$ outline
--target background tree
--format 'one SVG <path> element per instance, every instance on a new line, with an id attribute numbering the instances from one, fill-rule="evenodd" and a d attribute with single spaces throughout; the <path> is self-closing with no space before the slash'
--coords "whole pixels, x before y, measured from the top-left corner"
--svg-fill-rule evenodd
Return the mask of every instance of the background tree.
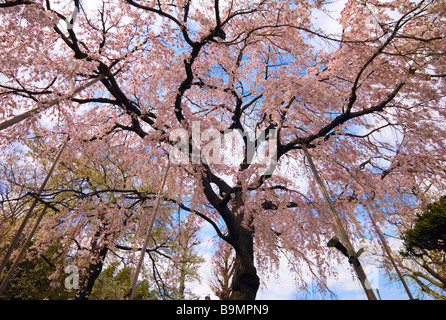
<path id="1" fill-rule="evenodd" d="M 210 287 L 214 294 L 221 300 L 229 300 L 231 292 L 231 279 L 233 275 L 234 261 L 234 254 L 231 247 L 227 243 L 223 241 L 218 241 L 218 250 L 213 259 L 212 258 L 213 270 L 213 278 L 210 283 Z"/>
<path id="2" fill-rule="evenodd" d="M 436 201 L 427 205 L 423 212 L 418 214 L 413 226 L 404 233 L 402 237 L 404 248 L 400 253 L 403 257 L 403 264 L 406 274 L 420 287 L 422 291 L 439 300 L 446 300 L 446 252 L 444 242 L 446 238 L 446 197 L 442 196 Z"/>
<path id="3" fill-rule="evenodd" d="M 201 281 L 201 277 L 198 273 L 198 269 L 205 260 L 199 255 L 197 253 L 195 248 L 199 243 L 197 236 L 199 229 L 193 217 L 190 216 L 182 221 L 180 214 L 180 210 L 178 210 L 178 216 L 177 223 L 179 224 L 176 229 L 178 233 L 177 237 L 173 238 L 172 246 L 175 246 L 175 254 L 172 260 L 176 270 L 175 271 L 173 276 L 177 278 L 178 288 L 178 292 L 176 296 L 181 300 L 188 298 L 196 298 L 192 293 L 187 290 L 186 285 L 188 282 Z"/>
<path id="4" fill-rule="evenodd" d="M 406 231 L 402 237 L 404 241 L 405 250 L 404 254 L 410 256 L 416 256 L 427 251 L 446 251 L 446 197 L 442 196 L 438 201 L 428 204 L 423 213 L 417 214 L 417 218 L 412 228 Z M 417 253 L 417 251 L 421 251 L 421 253 Z"/>

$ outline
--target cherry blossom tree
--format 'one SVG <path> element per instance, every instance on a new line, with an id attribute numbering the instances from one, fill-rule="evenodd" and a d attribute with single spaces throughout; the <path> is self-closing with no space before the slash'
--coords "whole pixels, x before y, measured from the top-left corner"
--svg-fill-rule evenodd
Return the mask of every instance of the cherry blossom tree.
<path id="1" fill-rule="evenodd" d="M 27 140 L 26 148 L 15 148 L 13 154 L 9 153 L 2 169 L 2 183 L 6 188 L 1 190 L 0 207 L 4 213 L 0 218 L 2 233 L 0 240 L 0 252 L 4 253 L 33 200 L 39 199 L 35 211 L 40 213 L 46 206 L 48 212 L 43 218 L 35 236 L 30 236 L 29 230 L 25 228 L 21 239 L 33 238 L 25 260 L 36 261 L 42 255 L 50 266 L 52 284 L 63 291 L 64 278 L 67 266 L 75 266 L 79 272 L 79 288 L 72 294 L 75 299 L 88 299 L 99 275 L 107 265 L 113 264 L 115 268 L 124 265 L 124 270 L 132 270 L 135 257 L 140 254 L 142 241 L 155 198 L 151 180 L 140 181 L 139 176 L 134 174 L 134 166 L 124 162 L 123 157 L 127 147 L 125 136 L 108 136 L 91 152 L 90 145 L 86 150 L 80 146 L 66 149 L 43 193 L 37 194 L 40 176 L 45 174 L 56 153 L 51 141 L 52 135 L 46 137 L 44 129 Z M 159 208 L 151 243 L 144 253 L 151 263 L 144 270 L 144 276 L 150 280 L 150 287 L 163 298 L 186 297 L 189 293 L 185 287 L 186 283 L 198 279 L 195 269 L 201 260 L 195 252 L 197 225 L 191 218 L 183 222 L 177 215 L 177 207 L 167 194 L 166 200 Z M 35 289 L 46 297 L 51 291 L 40 292 L 41 287 Z M 119 298 L 124 299 L 126 288 Z"/>
<path id="2" fill-rule="evenodd" d="M 260 284 L 259 275 L 278 265 L 281 252 L 285 252 L 302 281 L 307 271 L 323 287 L 328 276 L 336 272 L 335 266 L 326 262 L 336 254 L 325 251 L 325 244 L 335 231 L 322 198 L 303 157 L 302 146 L 308 147 L 329 189 L 342 219 L 355 242 L 362 239 L 369 227 L 361 217 L 363 207 L 373 211 L 378 225 L 397 219 L 404 221 L 405 215 L 393 215 L 395 211 L 404 212 L 416 196 L 432 185 L 440 190 L 444 189 L 445 52 L 445 1 L 423 0 L 416 1 L 348 0 L 339 19 L 343 34 L 328 34 L 317 27 L 312 14 L 317 10 L 325 11 L 325 0 L 276 1 L 268 0 L 199 2 L 194 0 L 150 1 L 88 1 L 0 1 L 1 24 L 0 127 L 2 149 L 27 138 L 40 122 L 46 123 L 48 134 L 56 138 L 69 137 L 69 144 L 89 148 L 91 154 L 108 137 L 125 133 L 129 140 L 127 153 L 121 155 L 126 163 L 133 161 L 140 180 L 157 179 L 157 169 L 172 160 L 170 151 L 178 145 L 179 131 L 186 142 L 186 161 L 174 164 L 167 185 L 171 200 L 212 225 L 217 235 L 233 247 L 235 258 L 230 299 L 254 299 Z M 241 151 L 227 158 L 219 142 L 229 129 L 243 137 L 233 145 Z M 269 156 L 268 161 L 257 160 L 267 148 Z"/>

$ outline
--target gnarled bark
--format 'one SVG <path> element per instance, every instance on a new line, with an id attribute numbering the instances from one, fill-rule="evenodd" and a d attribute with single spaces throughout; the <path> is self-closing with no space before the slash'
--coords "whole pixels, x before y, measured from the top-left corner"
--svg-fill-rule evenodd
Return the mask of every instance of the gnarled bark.
<path id="1" fill-rule="evenodd" d="M 232 204 L 232 210 L 233 219 L 230 219 L 232 223 L 228 224 L 229 236 L 230 241 L 235 250 L 236 254 L 234 266 L 234 274 L 232 279 L 230 300 L 255 300 L 260 283 L 254 263 L 254 230 L 250 228 L 250 219 L 246 219 L 243 208 L 244 203 L 243 198 L 243 192 L 240 188 L 236 190 Z"/>
<path id="2" fill-rule="evenodd" d="M 260 280 L 257 274 L 257 271 L 254 265 L 254 259 L 253 236 L 252 232 L 241 227 L 239 233 L 233 237 L 233 243 L 236 253 L 234 268 L 234 273 L 231 286 L 232 291 L 230 296 L 230 300 L 255 300 L 260 283 Z"/>

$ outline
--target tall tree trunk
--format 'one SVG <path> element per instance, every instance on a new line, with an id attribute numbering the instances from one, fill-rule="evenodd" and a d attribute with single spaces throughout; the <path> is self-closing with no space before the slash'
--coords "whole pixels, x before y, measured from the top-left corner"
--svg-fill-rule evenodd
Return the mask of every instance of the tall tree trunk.
<path id="1" fill-rule="evenodd" d="M 240 229 L 239 234 L 233 237 L 233 243 L 236 253 L 234 268 L 234 273 L 231 286 L 232 291 L 230 296 L 230 300 L 254 300 L 256 296 L 260 284 L 260 280 L 257 274 L 257 271 L 254 265 L 253 233 L 241 226 Z"/>
<path id="2" fill-rule="evenodd" d="M 225 222 L 228 232 L 227 236 L 221 238 L 226 241 L 235 249 L 236 255 L 234 263 L 234 272 L 231 284 L 231 289 L 230 300 L 251 300 L 255 299 L 260 283 L 254 263 L 254 230 L 251 226 L 252 219 L 245 219 L 244 204 L 244 194 L 241 187 L 243 183 L 237 183 L 237 187 L 232 188 L 221 179 L 216 176 L 205 166 L 206 171 L 202 176 L 202 180 L 204 193 L 207 199 L 219 213 Z M 220 198 L 216 195 L 210 183 L 216 183 L 220 189 Z"/>
<path id="3" fill-rule="evenodd" d="M 75 300 L 88 300 L 93 288 L 95 281 L 99 276 L 102 270 L 104 260 L 108 251 L 108 248 L 105 244 L 99 251 L 95 258 L 95 261 L 90 263 L 85 275 L 85 276 L 80 278 L 79 288 L 76 292 L 75 296 Z"/>
<path id="4" fill-rule="evenodd" d="M 229 233 L 231 241 L 236 253 L 234 265 L 234 273 L 231 285 L 232 293 L 231 291 L 230 300 L 255 300 L 260 283 L 254 263 L 254 230 L 250 228 L 251 219 L 245 220 L 244 210 L 242 209 L 244 204 L 242 190 L 236 192 L 233 202 L 232 212 L 235 218 L 232 226 L 228 226 Z"/>
<path id="5" fill-rule="evenodd" d="M 92 239 L 90 252 L 92 256 L 91 260 L 84 276 L 80 276 L 79 288 L 76 292 L 75 297 L 76 300 L 88 300 L 93 288 L 94 284 L 96 280 L 99 276 L 102 270 L 105 259 L 109 249 L 107 245 L 106 246 L 107 240 L 113 235 L 107 231 L 106 213 L 105 211 L 98 215 L 98 223 L 96 231 Z M 100 239 L 103 235 L 103 240 L 101 241 Z"/>

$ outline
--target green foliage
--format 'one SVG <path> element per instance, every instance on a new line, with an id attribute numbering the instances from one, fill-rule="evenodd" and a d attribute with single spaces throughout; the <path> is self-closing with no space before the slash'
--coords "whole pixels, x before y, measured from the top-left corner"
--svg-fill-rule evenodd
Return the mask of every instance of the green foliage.
<path id="1" fill-rule="evenodd" d="M 52 276 L 55 271 L 55 267 L 47 257 L 52 256 L 56 251 L 59 246 L 54 244 L 44 255 L 31 254 L 31 258 L 23 260 L 17 267 L 14 273 L 0 299 L 11 300 L 41 300 L 45 299 L 54 300 L 65 300 L 74 298 L 74 292 L 70 292 L 63 287 L 65 274 L 61 274 L 57 279 L 51 280 Z M 4 272 L 3 277 L 0 278 L 1 283 L 8 272 Z"/>
<path id="2" fill-rule="evenodd" d="M 414 227 L 406 232 L 403 236 L 405 251 L 401 253 L 406 256 L 416 256 L 423 255 L 422 250 L 436 250 L 445 251 L 446 247 L 446 196 L 443 196 L 437 201 L 428 205 L 426 210 L 422 214 L 418 214 Z"/>
<path id="3" fill-rule="evenodd" d="M 125 295 L 131 287 L 133 269 L 129 267 L 124 267 L 119 269 L 119 263 L 116 262 L 111 264 L 102 272 L 96 281 L 89 299 L 92 300 L 124 300 Z M 149 289 L 149 284 L 147 280 L 143 280 L 138 282 L 134 293 L 133 300 L 157 300 L 156 292 Z"/>

